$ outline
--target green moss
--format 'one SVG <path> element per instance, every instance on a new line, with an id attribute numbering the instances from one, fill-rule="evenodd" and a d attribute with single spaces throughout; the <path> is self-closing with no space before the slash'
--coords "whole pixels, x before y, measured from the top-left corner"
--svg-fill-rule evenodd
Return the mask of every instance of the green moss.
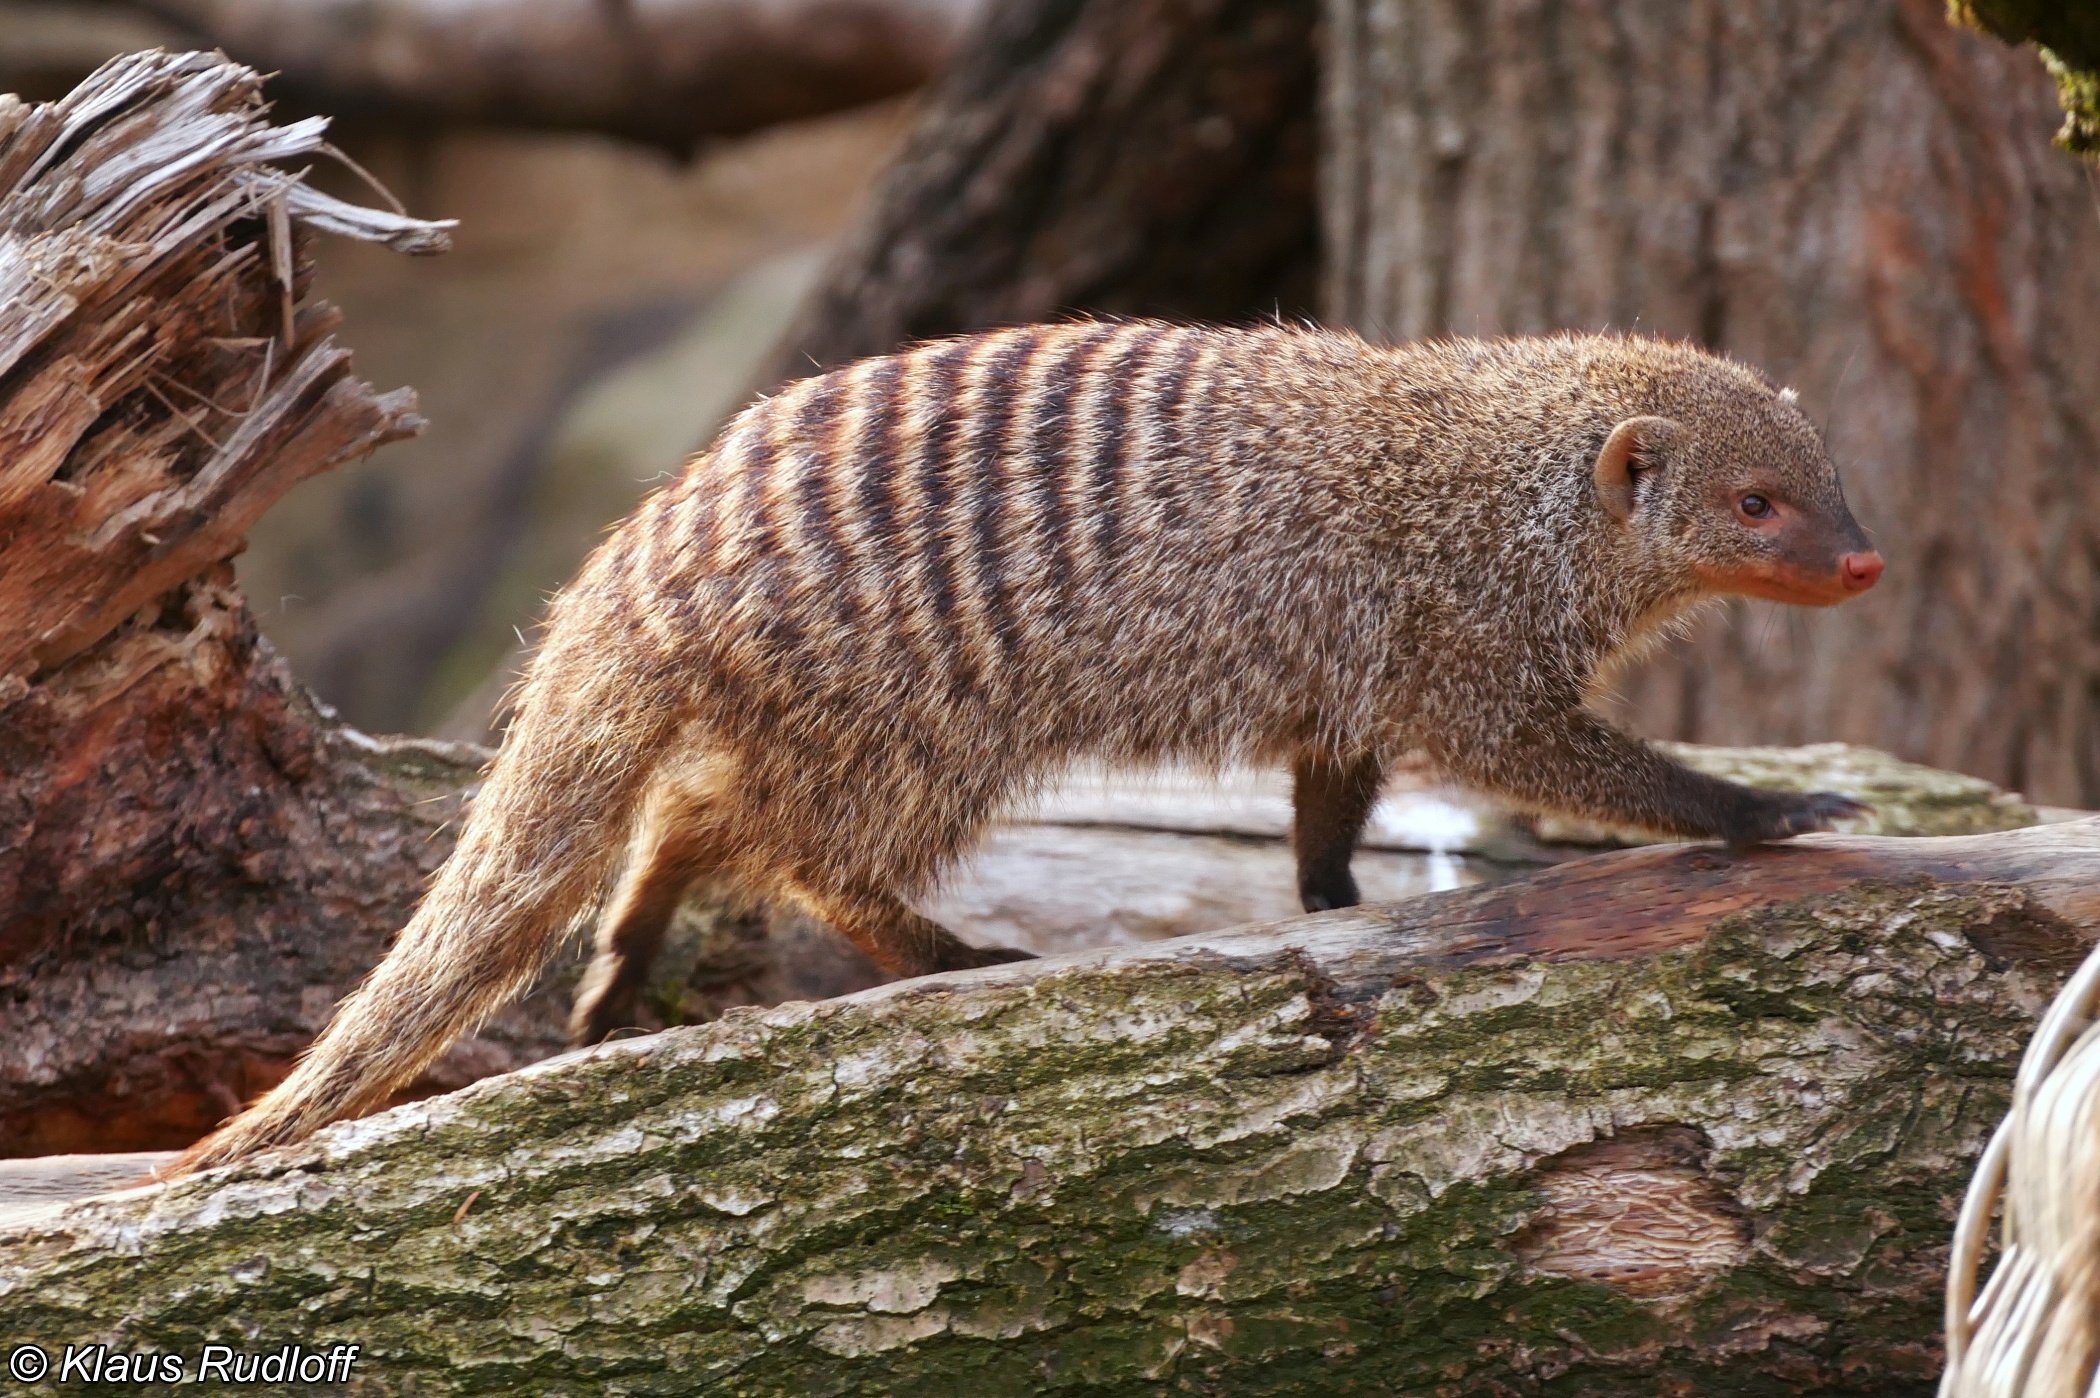
<path id="1" fill-rule="evenodd" d="M 2067 150 L 2091 160 L 2100 159 L 2100 67 L 2074 66 L 2048 47 L 2041 47 L 2039 54 L 2057 84 L 2059 101 L 2065 112 L 2065 120 L 2057 135 L 2057 143 Z"/>

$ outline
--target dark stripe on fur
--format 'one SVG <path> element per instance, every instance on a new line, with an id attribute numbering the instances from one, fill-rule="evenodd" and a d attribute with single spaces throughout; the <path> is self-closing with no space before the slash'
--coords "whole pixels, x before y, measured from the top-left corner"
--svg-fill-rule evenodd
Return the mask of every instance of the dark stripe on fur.
<path id="1" fill-rule="evenodd" d="M 1179 525 L 1184 514 L 1176 494 L 1177 470 L 1184 451 L 1183 411 L 1187 403 L 1190 375 L 1205 346 L 1205 338 L 1197 332 L 1184 332 L 1183 341 L 1164 367 L 1157 388 L 1157 406 L 1154 410 L 1160 426 L 1160 442 L 1149 471 L 1151 494 L 1160 507 L 1162 526 L 1170 530 Z"/>
<path id="2" fill-rule="evenodd" d="M 892 589 L 900 570 L 896 566 L 895 481 L 907 465 L 899 457 L 899 428 L 905 409 L 905 363 L 902 355 L 878 362 L 864 389 L 870 401 L 862 424 L 850 471 L 858 474 L 857 510 L 862 534 L 873 551 L 874 558 L 856 557 L 856 571 L 865 574 L 872 562 L 879 565 Z"/>
<path id="3" fill-rule="evenodd" d="M 1063 487 L 1065 475 L 1077 465 L 1071 453 L 1072 405 L 1104 340 L 1099 330 L 1090 338 L 1068 340 L 1057 349 L 1055 360 L 1045 367 L 1043 391 L 1038 399 L 1026 448 L 1039 477 L 1036 490 L 1040 512 L 1038 524 L 1043 560 L 1044 604 L 1053 615 L 1069 611 L 1073 564 L 1066 539 L 1067 511 Z"/>
<path id="4" fill-rule="evenodd" d="M 972 668 L 966 632 L 956 619 L 957 583 L 951 515 L 955 498 L 955 459 L 964 439 L 962 398 L 968 379 L 968 369 L 980 347 L 978 342 L 958 340 L 924 351 L 918 369 L 918 395 L 925 419 L 915 445 L 916 457 L 899 468 L 911 470 L 917 516 L 908 541 L 916 556 L 916 606 L 921 610 L 920 627 L 927 637 L 934 673 L 944 677 L 944 686 L 952 698 L 966 689 Z"/>
<path id="5" fill-rule="evenodd" d="M 837 471 L 839 439 L 848 413 L 848 374 L 825 381 L 797 418 L 791 440 L 803 453 L 794 495 L 799 510 L 798 533 L 804 549 L 814 550 L 815 558 L 804 554 L 788 559 L 793 593 L 798 596 L 797 612 L 821 630 L 819 619 L 829 609 L 850 628 L 857 611 L 857 600 L 843 584 L 848 569 L 830 489 Z"/>
<path id="6" fill-rule="evenodd" d="M 1098 557 L 1098 567 L 1106 574 L 1116 567 L 1120 542 L 1121 492 L 1131 454 L 1130 407 L 1132 398 L 1147 386 L 1146 376 L 1162 340 L 1169 334 L 1164 327 L 1149 328 L 1128 347 L 1118 362 L 1104 370 L 1108 378 L 1102 411 L 1096 428 L 1100 444 L 1094 459 L 1086 506 L 1094 525 L 1094 544 Z"/>
<path id="7" fill-rule="evenodd" d="M 972 562 L 978 602 L 1009 670 L 1018 650 L 1017 617 L 1005 590 L 1000 525 L 1008 476 L 1003 448 L 1014 407 L 1022 394 L 1026 367 L 1040 348 L 1040 333 L 1018 333 L 990 359 L 979 405 L 977 430 L 971 434 L 970 457 L 974 468 L 970 488 Z"/>

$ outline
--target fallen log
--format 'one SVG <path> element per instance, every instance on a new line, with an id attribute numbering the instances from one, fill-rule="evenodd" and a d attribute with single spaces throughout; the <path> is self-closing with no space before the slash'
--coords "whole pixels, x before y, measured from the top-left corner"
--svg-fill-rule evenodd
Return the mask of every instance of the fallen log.
<path id="1" fill-rule="evenodd" d="M 450 124 L 599 132 L 689 154 L 706 140 L 839 110 L 909 91 L 938 74 L 980 9 L 979 0 L 661 0 L 645 5 L 611 5 L 592 0 L 225 0 L 132 0 L 139 10 L 178 25 L 247 64 L 279 73 L 272 89 L 314 110 L 405 125 Z"/>
<path id="2" fill-rule="evenodd" d="M 0 1320 L 18 1341 L 180 1357 L 193 1375 L 207 1343 L 246 1354 L 354 1345 L 359 1392 L 1130 1393 L 1928 1393 L 1938 1365 L 1938 1296 L 1954 1209 L 2039 1011 L 2100 930 L 2100 821 L 1913 841 L 1830 835 L 1740 856 L 1670 845 L 1605 853 L 1502 885 L 1139 947 L 898 983 L 825 1004 L 793 1004 L 600 1047 L 329 1131 L 300 1146 L 182 1182 L 47 1210 L 0 1225 Z"/>

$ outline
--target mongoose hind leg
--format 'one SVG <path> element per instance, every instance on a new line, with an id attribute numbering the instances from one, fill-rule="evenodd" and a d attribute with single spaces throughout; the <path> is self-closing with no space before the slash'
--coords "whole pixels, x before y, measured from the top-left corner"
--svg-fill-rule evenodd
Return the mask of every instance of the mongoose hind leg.
<path id="1" fill-rule="evenodd" d="M 599 1043 L 612 1031 L 633 1025 L 641 989 L 662 946 L 664 935 L 689 885 L 708 871 L 709 865 L 672 858 L 656 858 L 629 870 L 598 924 L 595 938 L 596 954 L 578 988 L 569 1023 L 569 1041 L 574 1047 Z"/>
<path id="2" fill-rule="evenodd" d="M 680 780 L 691 775 L 680 772 L 653 790 L 631 845 L 625 871 L 598 922 L 595 935 L 596 954 L 578 988 L 567 1031 L 572 1046 L 597 1044 L 613 1031 L 633 1024 L 640 993 L 660 949 L 667 929 L 689 887 L 720 869 L 720 833 L 710 812 L 711 791 Z"/>
<path id="3" fill-rule="evenodd" d="M 1367 755 L 1343 763 L 1313 752 L 1304 752 L 1293 763 L 1293 807 L 1292 841 L 1302 906 L 1307 913 L 1354 906 L 1361 900 L 1350 867 L 1357 840 L 1378 796 L 1383 775 L 1377 757 Z"/>
<path id="4" fill-rule="evenodd" d="M 890 973 L 905 977 L 1032 959 L 1033 953 L 1002 947 L 979 948 L 964 942 L 939 924 L 919 914 L 892 894 L 871 890 L 819 891 L 800 887 L 798 894 L 820 916 Z"/>

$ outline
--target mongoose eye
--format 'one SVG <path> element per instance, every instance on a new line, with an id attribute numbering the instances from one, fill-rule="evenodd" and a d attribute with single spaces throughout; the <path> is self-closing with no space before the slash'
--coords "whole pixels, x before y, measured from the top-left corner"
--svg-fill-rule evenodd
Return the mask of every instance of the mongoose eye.
<path id="1" fill-rule="evenodd" d="M 1745 515 L 1751 518 L 1764 518 L 1772 513 L 1772 507 L 1769 501 L 1761 495 L 1752 493 L 1742 498 L 1740 508 Z"/>

